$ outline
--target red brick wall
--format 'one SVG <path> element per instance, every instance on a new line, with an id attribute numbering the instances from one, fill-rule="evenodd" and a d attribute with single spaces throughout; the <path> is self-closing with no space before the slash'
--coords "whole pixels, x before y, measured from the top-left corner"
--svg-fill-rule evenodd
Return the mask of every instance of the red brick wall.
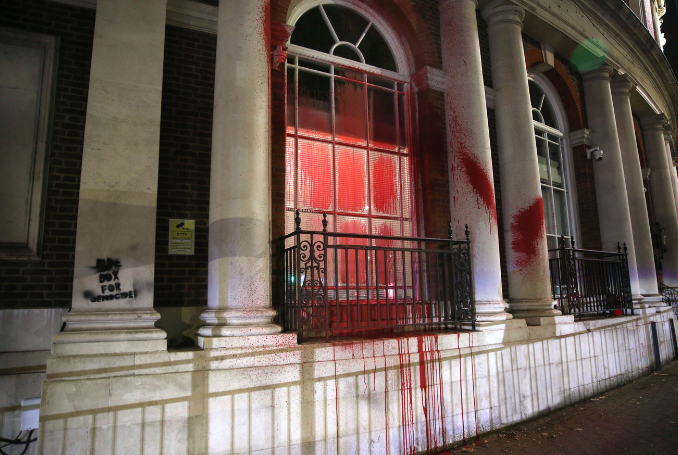
<path id="1" fill-rule="evenodd" d="M 69 307 L 71 303 L 77 215 L 81 165 L 95 14 L 94 10 L 67 5 L 44 0 L 0 0 L 0 26 L 59 37 L 58 60 L 54 100 L 51 141 L 48 145 L 48 165 L 46 175 L 46 203 L 44 217 L 43 245 L 41 258 L 34 260 L 0 260 L 0 309 L 13 308 L 40 308 Z"/>
<path id="2" fill-rule="evenodd" d="M 216 43 L 217 36 L 167 25 L 166 30 L 161 118 L 158 199 L 156 226 L 156 244 L 154 306 L 205 306 L 207 298 L 207 258 L 209 215 L 209 193 Z M 192 219 L 196 221 L 195 255 L 168 255 L 169 219 Z"/>

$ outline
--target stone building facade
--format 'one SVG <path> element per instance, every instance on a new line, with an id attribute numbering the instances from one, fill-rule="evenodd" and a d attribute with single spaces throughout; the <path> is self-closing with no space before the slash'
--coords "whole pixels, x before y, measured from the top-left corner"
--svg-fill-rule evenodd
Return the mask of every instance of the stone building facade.
<path id="1" fill-rule="evenodd" d="M 25 419 L 39 405 L 40 421 L 30 453 L 188 453 L 192 454 L 339 453 L 430 453 L 600 393 L 649 372 L 676 355 L 675 316 L 664 295 L 678 285 L 678 175 L 675 170 L 678 83 L 662 52 L 662 0 L 0 0 L 0 186 L 3 196 L 0 227 L 0 429 L 5 439 L 33 426 Z M 286 247 L 298 262 L 306 239 L 318 262 L 301 270 L 280 258 Z M 446 291 L 450 274 L 446 257 L 471 265 Z M 571 254 L 573 273 L 560 270 L 564 254 Z M 459 298 L 464 282 L 473 293 Z"/>

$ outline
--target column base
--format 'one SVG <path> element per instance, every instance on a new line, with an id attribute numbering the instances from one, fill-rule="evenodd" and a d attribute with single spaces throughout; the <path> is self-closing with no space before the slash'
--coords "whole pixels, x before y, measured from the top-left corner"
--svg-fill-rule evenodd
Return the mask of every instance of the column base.
<path id="1" fill-rule="evenodd" d="M 514 318 L 523 318 L 528 320 L 529 318 L 528 325 L 543 325 L 540 323 L 532 324 L 529 322 L 537 320 L 534 318 L 551 318 L 562 315 L 561 311 L 557 309 L 557 302 L 551 299 L 519 299 L 509 301 L 509 310 Z"/>
<path id="2" fill-rule="evenodd" d="M 512 314 L 506 311 L 508 305 L 505 301 L 476 301 L 475 304 L 477 322 L 493 322 L 509 320 L 513 318 Z"/>
<path id="3" fill-rule="evenodd" d="M 153 325 L 161 316 L 153 310 L 131 310 L 126 311 L 91 311 L 73 310 L 62 317 L 65 327 L 64 331 L 52 337 L 52 357 L 79 355 L 117 354 L 126 353 L 161 351 L 167 350 L 166 333 Z"/>
<path id="4" fill-rule="evenodd" d="M 207 323 L 198 330 L 199 337 L 240 337 L 264 335 L 271 335 L 280 333 L 283 329 L 280 325 L 273 323 L 273 319 L 276 315 L 276 311 L 271 308 L 266 308 L 262 309 L 207 309 L 201 314 L 201 318 Z"/>

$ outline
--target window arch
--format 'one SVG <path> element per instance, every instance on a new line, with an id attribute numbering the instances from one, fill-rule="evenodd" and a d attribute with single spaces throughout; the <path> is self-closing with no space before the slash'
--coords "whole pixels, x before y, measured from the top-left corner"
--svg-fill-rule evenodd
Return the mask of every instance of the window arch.
<path id="1" fill-rule="evenodd" d="M 531 76 L 528 81 L 537 151 L 543 203 L 547 241 L 549 249 L 558 248 L 558 237 L 562 236 L 574 238 L 575 230 L 573 203 L 569 172 L 570 167 L 569 156 L 566 152 L 566 126 L 564 116 L 559 114 L 555 104 L 556 100 L 545 82 L 538 83 L 535 77 Z"/>
<path id="2" fill-rule="evenodd" d="M 294 211 L 300 208 L 303 229 L 321 230 L 322 212 L 328 213 L 329 230 L 349 233 L 400 236 L 412 236 L 414 230 L 410 160 L 407 78 L 396 71 L 402 67 L 376 22 L 350 8 L 335 4 L 317 4 L 298 17 L 289 45 L 287 68 L 286 223 L 286 233 L 293 230 Z"/>

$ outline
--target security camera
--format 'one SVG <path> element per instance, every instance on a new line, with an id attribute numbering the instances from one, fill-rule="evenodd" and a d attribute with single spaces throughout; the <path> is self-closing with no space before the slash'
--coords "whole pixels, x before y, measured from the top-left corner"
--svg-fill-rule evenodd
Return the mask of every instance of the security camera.
<path id="1" fill-rule="evenodd" d="M 603 158 L 603 151 L 598 147 L 594 147 L 596 148 L 591 148 L 587 149 L 587 157 L 588 159 L 592 159 L 596 161 L 601 161 Z"/>

